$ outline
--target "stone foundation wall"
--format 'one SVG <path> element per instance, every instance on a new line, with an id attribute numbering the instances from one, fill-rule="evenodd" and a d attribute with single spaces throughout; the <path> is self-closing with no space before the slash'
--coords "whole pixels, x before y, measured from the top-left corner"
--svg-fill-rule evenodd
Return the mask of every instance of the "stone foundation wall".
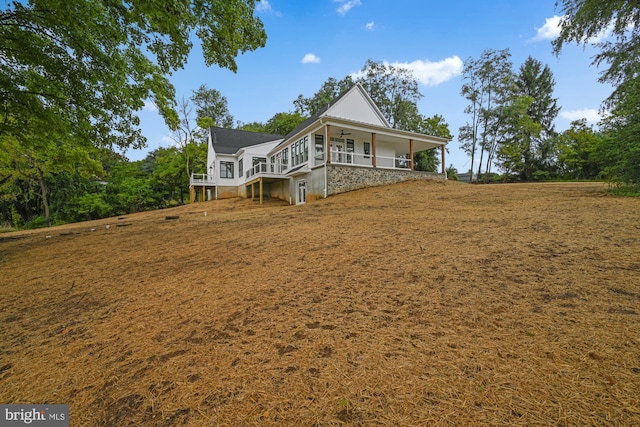
<path id="1" fill-rule="evenodd" d="M 386 185 L 409 180 L 444 180 L 446 176 L 437 173 L 394 169 L 367 168 L 339 165 L 328 165 L 327 170 L 328 190 L 328 194 L 332 195 L 363 188 Z"/>

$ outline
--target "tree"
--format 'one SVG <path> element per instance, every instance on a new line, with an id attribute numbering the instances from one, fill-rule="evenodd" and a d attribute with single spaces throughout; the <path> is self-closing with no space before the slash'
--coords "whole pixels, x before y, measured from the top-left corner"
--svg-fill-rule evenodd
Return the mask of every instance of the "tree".
<path id="1" fill-rule="evenodd" d="M 58 135 L 53 125 L 53 129 L 33 129 L 32 133 L 26 138 L 17 138 L 11 135 L 0 135 L 0 174 L 8 184 L 20 180 L 25 181 L 22 185 L 14 186 L 14 190 L 32 192 L 35 185 L 46 226 L 51 226 L 50 198 L 51 194 L 50 181 L 56 174 L 78 172 L 85 176 L 101 173 L 101 166 L 90 154 L 90 148 L 66 144 L 65 135 Z M 22 133 L 26 135 L 27 128 Z"/>
<path id="2" fill-rule="evenodd" d="M 562 176 L 566 178 L 577 179 L 591 179 L 598 178 L 602 171 L 602 164 L 599 158 L 603 143 L 603 138 L 587 125 L 586 119 L 571 122 L 570 128 L 557 136 L 558 164 L 559 171 Z"/>
<path id="3" fill-rule="evenodd" d="M 303 116 L 307 115 L 308 116 L 315 114 L 317 111 L 326 106 L 332 101 L 350 89 L 355 83 L 351 76 L 346 76 L 345 78 L 339 81 L 332 77 L 325 81 L 319 90 L 311 98 L 304 98 L 301 93 L 293 103 L 295 107 L 295 112 Z"/>
<path id="4" fill-rule="evenodd" d="M 16 117 L 16 127 L 5 121 L 0 122 L 0 133 L 10 132 L 19 136 L 19 125 L 46 110 L 56 113 L 76 129 L 75 137 L 89 141 L 123 147 L 144 145 L 145 141 L 137 128 L 139 121 L 134 112 L 142 108 L 146 99 L 152 100 L 170 125 L 175 124 L 174 89 L 164 75 L 184 66 L 192 44 L 189 36 L 194 29 L 201 42 L 206 65 L 216 64 L 235 71 L 237 66 L 234 58 L 238 53 L 264 46 L 266 37 L 261 20 L 253 16 L 254 0 L 197 1 L 179 0 L 170 3 L 134 1 L 123 3 L 94 0 L 73 0 L 65 1 L 41 0 L 27 3 L 12 2 L 0 15 L 0 85 L 2 89 L 2 108 Z"/>
<path id="5" fill-rule="evenodd" d="M 170 137 L 177 146 L 183 155 L 186 176 L 190 178 L 192 171 L 191 166 L 189 146 L 194 143 L 194 139 L 199 135 L 199 128 L 196 124 L 193 115 L 193 108 L 190 100 L 183 98 L 178 102 L 179 119 L 176 125 L 171 132 Z M 206 117 L 202 120 L 207 121 Z"/>
<path id="6" fill-rule="evenodd" d="M 159 148 L 149 153 L 146 160 L 150 164 L 150 169 L 147 173 L 151 176 L 151 186 L 157 199 L 161 201 L 161 207 L 166 207 L 174 204 L 174 201 L 184 204 L 185 189 L 187 189 L 189 184 L 189 176 L 185 175 L 184 162 L 184 157 L 181 151 L 176 147 L 169 147 L 167 148 Z"/>
<path id="7" fill-rule="evenodd" d="M 266 128 L 264 123 L 258 122 L 256 121 L 248 123 L 243 123 L 239 120 L 237 124 L 237 129 L 242 130 L 248 131 L 252 132 L 267 133 Z"/>
<path id="8" fill-rule="evenodd" d="M 532 180 L 536 171 L 543 171 L 548 172 L 553 161 L 553 150 L 548 140 L 555 135 L 554 122 L 560 109 L 557 104 L 557 98 L 553 97 L 555 82 L 550 68 L 532 57 L 528 57 L 526 61 L 522 64 L 514 80 L 514 89 L 516 97 L 528 96 L 531 100 L 526 112 L 532 122 L 538 125 L 532 127 L 530 123 L 524 124 L 525 128 L 533 129 L 535 134 L 520 133 L 521 150 L 523 158 L 522 162 L 521 179 L 527 181 Z"/>
<path id="9" fill-rule="evenodd" d="M 279 135 L 286 135 L 303 122 L 305 121 L 305 117 L 297 112 L 283 112 L 275 114 L 271 119 L 269 119 L 264 127 L 264 132 Z"/>
<path id="10" fill-rule="evenodd" d="M 497 141 L 495 154 L 497 155 L 499 165 L 505 170 L 505 179 L 513 172 L 523 175 L 528 157 L 527 153 L 532 144 L 532 140 L 539 138 L 542 126 L 528 114 L 535 100 L 533 97 L 514 93 L 511 99 L 500 108 L 497 122 L 499 130 L 496 134 Z M 488 180 L 491 171 L 490 166 L 493 161 L 492 152 L 487 160 L 487 167 L 484 180 Z"/>
<path id="11" fill-rule="evenodd" d="M 498 118 L 500 109 L 506 98 L 508 90 L 512 84 L 511 55 L 508 49 L 497 51 L 490 49 L 484 51 L 478 59 L 469 58 L 465 62 L 463 70 L 463 77 L 464 83 L 461 89 L 461 95 L 469 101 L 469 105 L 465 109 L 465 113 L 471 115 L 471 121 L 460 128 L 459 137 L 461 148 L 471 156 L 471 172 L 473 172 L 477 150 L 480 150 L 477 175 L 480 176 L 484 153 L 487 152 L 487 161 L 485 171 L 488 174 L 492 160 L 497 148 L 498 141 L 498 135 L 502 134 L 501 122 Z"/>
<path id="12" fill-rule="evenodd" d="M 113 147 L 142 147 L 146 142 L 140 131 L 136 113 L 149 100 L 155 104 L 171 129 L 175 129 L 178 124 L 174 89 L 165 76 L 185 65 L 192 43 L 190 38 L 193 31 L 201 41 L 206 65 L 216 64 L 236 71 L 235 57 L 241 52 L 264 46 L 266 38 L 262 22 L 253 16 L 254 0 L 177 0 L 169 2 L 82 0 L 33 0 L 29 2 L 10 2 L 0 13 L 0 136 L 6 155 L 0 157 L 18 165 L 23 176 L 40 183 L 40 199 L 47 219 L 49 210 L 47 184 L 56 175 L 73 167 L 85 154 L 90 146 Z M 0 179 L 13 180 L 17 174 L 12 172 Z M 24 189 L 30 186 L 16 185 L 13 189 Z"/>
<path id="13" fill-rule="evenodd" d="M 220 127 L 229 128 L 233 128 L 234 119 L 229 111 L 227 99 L 217 89 L 208 89 L 206 85 L 201 85 L 198 90 L 193 92 L 191 99 L 196 108 L 196 120 L 201 122 L 205 118 L 211 119 L 211 125 Z M 199 122 L 200 128 L 205 128 L 209 126 L 203 126 Z"/>
<path id="14" fill-rule="evenodd" d="M 608 163 L 606 168 L 613 180 L 634 185 L 640 185 L 640 137 L 640 114 L 638 107 L 640 100 L 640 76 L 637 71 L 640 67 L 640 13 L 637 1 L 561 0 L 563 16 L 560 35 L 553 43 L 554 53 L 558 56 L 566 43 L 574 42 L 585 45 L 600 36 L 610 31 L 612 38 L 595 45 L 601 51 L 593 57 L 593 65 L 609 64 L 608 68 L 601 74 L 600 81 L 612 84 L 615 90 L 603 103 L 604 108 L 610 113 L 604 123 L 611 137 L 605 142 L 606 159 Z"/>
<path id="15" fill-rule="evenodd" d="M 423 97 L 418 88 L 418 82 L 410 70 L 375 61 L 369 59 L 361 71 L 362 76 L 358 80 L 369 94 L 393 128 L 406 130 L 416 108 L 417 102 Z"/>
<path id="16" fill-rule="evenodd" d="M 448 125 L 443 117 L 437 114 L 431 117 L 426 117 L 418 113 L 416 107 L 414 119 L 409 121 L 409 126 L 406 130 L 449 139 L 452 138 Z M 420 171 L 424 171 L 435 172 L 440 164 L 440 160 L 434 149 L 430 149 L 414 153 L 414 169 Z"/>

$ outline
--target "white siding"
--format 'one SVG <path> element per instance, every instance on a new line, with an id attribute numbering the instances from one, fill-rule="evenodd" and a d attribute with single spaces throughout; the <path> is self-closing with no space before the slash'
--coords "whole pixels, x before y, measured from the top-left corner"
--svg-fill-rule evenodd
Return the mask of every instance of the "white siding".
<path id="1" fill-rule="evenodd" d="M 352 90 L 332 106 L 325 114 L 331 116 L 373 125 L 386 127 L 387 125 L 377 112 L 374 106 L 370 104 L 362 93 L 358 90 Z"/>

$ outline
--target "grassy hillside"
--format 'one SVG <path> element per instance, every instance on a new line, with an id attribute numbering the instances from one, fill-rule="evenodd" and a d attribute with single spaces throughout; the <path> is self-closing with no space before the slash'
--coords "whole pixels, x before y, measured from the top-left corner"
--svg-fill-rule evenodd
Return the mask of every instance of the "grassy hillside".
<path id="1" fill-rule="evenodd" d="M 473 186 L 459 183 L 412 182 L 348 193 L 300 206 L 270 202 L 262 206 L 247 200 L 214 201 L 176 208 L 42 230 L 0 235 L 0 403 L 70 403 L 72 426 L 349 425 L 640 425 L 640 207 L 638 200 L 606 196 L 602 184 L 538 184 Z"/>

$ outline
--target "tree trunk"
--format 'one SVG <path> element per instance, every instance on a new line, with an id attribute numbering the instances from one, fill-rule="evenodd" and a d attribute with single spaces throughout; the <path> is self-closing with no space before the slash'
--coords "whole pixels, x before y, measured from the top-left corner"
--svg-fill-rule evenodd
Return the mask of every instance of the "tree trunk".
<path id="1" fill-rule="evenodd" d="M 43 206 L 45 214 L 45 222 L 47 227 L 51 227 L 50 216 L 50 209 L 48 201 L 48 194 L 46 186 L 44 181 L 44 177 L 41 171 L 38 171 L 38 182 L 40 187 Z"/>

